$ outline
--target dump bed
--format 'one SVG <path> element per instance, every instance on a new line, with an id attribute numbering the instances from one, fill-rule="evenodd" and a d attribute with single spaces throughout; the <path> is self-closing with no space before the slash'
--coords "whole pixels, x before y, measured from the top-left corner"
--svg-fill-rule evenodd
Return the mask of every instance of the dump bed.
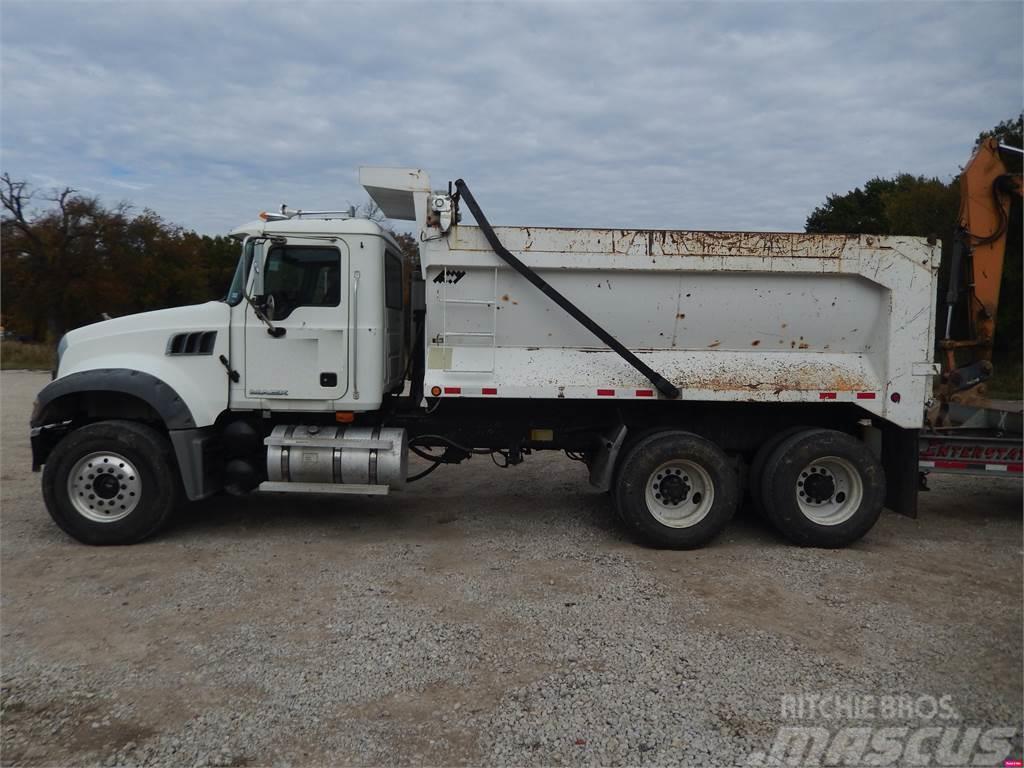
<path id="1" fill-rule="evenodd" d="M 505 247 L 681 391 L 682 401 L 851 402 L 902 427 L 920 427 L 925 399 L 930 395 L 936 284 L 941 248 L 921 238 L 777 233 L 495 227 L 495 231 Z M 598 398 L 660 398 L 650 382 L 495 254 L 479 227 L 457 225 L 444 236 L 421 243 L 421 266 L 426 283 L 427 351 L 425 390 L 446 397 Z"/>

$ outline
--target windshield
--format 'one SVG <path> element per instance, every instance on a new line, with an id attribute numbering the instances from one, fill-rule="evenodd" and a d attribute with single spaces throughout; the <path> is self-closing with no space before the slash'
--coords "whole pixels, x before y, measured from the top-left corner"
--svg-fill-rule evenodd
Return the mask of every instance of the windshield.
<path id="1" fill-rule="evenodd" d="M 243 247 L 243 252 L 240 258 L 229 289 L 224 301 L 231 306 L 235 306 L 240 303 L 244 296 L 245 287 L 254 252 L 254 241 L 251 239 L 247 239 Z"/>

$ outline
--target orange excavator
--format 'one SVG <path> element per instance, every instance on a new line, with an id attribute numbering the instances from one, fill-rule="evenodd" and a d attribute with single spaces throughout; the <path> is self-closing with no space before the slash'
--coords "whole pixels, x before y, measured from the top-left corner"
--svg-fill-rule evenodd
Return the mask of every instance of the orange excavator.
<path id="1" fill-rule="evenodd" d="M 942 353 L 942 377 L 935 404 L 929 411 L 921 438 L 920 467 L 923 482 L 927 472 L 953 472 L 963 474 L 1016 473 L 1022 477 L 1022 416 L 1020 404 L 990 402 L 987 398 L 984 383 L 993 373 L 992 355 L 1002 279 L 1008 248 L 1020 249 L 1021 237 L 1019 211 L 1024 185 L 1020 174 L 1011 173 L 1006 165 L 1012 154 L 1023 154 L 1021 149 L 1000 144 L 994 137 L 981 142 L 960 177 L 961 202 L 950 267 L 948 290 L 945 299 L 944 332 L 938 346 Z"/>
<path id="2" fill-rule="evenodd" d="M 1022 175 L 1009 173 L 1001 153 L 1022 151 L 1002 144 L 990 137 L 979 145 L 960 177 L 961 202 L 958 227 L 955 236 L 946 305 L 945 335 L 939 346 L 944 352 L 945 376 L 959 392 L 973 386 L 988 378 L 992 372 L 991 360 L 1001 281 L 1010 232 L 1011 204 L 1022 196 Z M 951 339 L 954 310 L 958 304 L 964 304 L 969 339 L 960 340 Z M 956 353 L 961 350 L 971 353 L 973 361 L 965 367 L 958 367 Z"/>

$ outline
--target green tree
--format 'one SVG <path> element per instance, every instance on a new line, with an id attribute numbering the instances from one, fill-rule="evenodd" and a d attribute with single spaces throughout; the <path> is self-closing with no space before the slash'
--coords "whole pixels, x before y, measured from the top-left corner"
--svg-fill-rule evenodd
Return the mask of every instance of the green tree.
<path id="1" fill-rule="evenodd" d="M 869 180 L 864 185 L 844 194 L 834 194 L 829 196 L 824 204 L 814 209 L 805 222 L 805 230 L 810 233 L 838 233 L 889 234 L 890 226 L 886 211 L 886 200 L 894 194 L 902 192 L 927 180 L 906 174 L 890 179 L 876 177 Z"/>

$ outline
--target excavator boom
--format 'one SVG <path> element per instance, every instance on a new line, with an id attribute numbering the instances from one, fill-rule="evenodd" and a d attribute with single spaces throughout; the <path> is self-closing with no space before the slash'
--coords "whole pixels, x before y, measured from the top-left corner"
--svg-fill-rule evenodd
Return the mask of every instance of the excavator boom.
<path id="1" fill-rule="evenodd" d="M 1010 219 L 1010 207 L 1014 197 L 1021 197 L 1023 185 L 1020 175 L 1009 173 L 1000 153 L 1007 151 L 1022 152 L 1017 148 L 1001 145 L 996 138 L 988 138 L 980 144 L 960 176 L 961 204 L 947 299 L 947 315 L 944 339 L 940 343 L 946 354 L 946 372 L 951 375 L 957 371 L 956 349 L 974 349 L 972 364 L 981 364 L 986 378 L 991 372 L 991 357 Z M 951 339 L 953 307 L 959 300 L 967 300 L 968 339 L 960 340 Z"/>
<path id="2" fill-rule="evenodd" d="M 993 138 L 982 141 L 960 176 L 961 204 L 953 247 L 944 334 L 939 344 L 944 353 L 942 380 L 936 401 L 926 416 L 926 429 L 921 433 L 919 463 L 923 486 L 929 472 L 982 475 L 1024 476 L 1024 443 L 1021 438 L 1024 415 L 1019 405 L 988 401 L 983 383 L 992 373 L 992 353 L 1001 284 L 1011 224 L 1011 204 L 1022 195 L 1021 174 L 1010 174 L 1000 152 L 1022 152 Z M 954 331 L 954 309 L 965 305 L 964 322 Z"/>

